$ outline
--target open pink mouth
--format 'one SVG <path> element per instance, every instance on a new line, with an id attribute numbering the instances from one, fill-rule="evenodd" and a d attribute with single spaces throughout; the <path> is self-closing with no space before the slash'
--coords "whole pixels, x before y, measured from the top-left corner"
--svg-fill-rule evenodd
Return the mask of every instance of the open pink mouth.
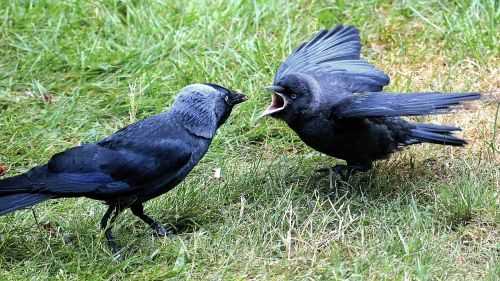
<path id="1" fill-rule="evenodd" d="M 273 114 L 282 110 L 285 109 L 288 104 L 288 103 L 282 94 L 280 93 L 273 92 L 272 101 L 270 106 L 262 113 L 260 117 L 262 117 Z"/>

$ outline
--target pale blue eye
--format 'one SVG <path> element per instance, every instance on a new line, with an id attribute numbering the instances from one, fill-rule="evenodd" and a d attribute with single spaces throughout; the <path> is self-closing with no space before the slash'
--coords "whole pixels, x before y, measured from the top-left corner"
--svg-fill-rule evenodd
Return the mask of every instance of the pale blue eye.
<path id="1" fill-rule="evenodd" d="M 291 97 L 292 99 L 296 99 L 297 97 L 297 95 L 296 94 L 292 94 Z"/>

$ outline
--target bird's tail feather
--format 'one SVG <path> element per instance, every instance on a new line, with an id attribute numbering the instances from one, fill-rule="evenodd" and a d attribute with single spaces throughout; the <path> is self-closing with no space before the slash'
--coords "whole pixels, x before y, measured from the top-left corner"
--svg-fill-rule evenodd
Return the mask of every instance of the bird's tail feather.
<path id="1" fill-rule="evenodd" d="M 44 178 L 47 170 L 46 165 L 36 167 L 24 174 L 0 180 L 0 217 L 11 212 L 34 205 L 46 200 L 57 197 L 54 194 L 38 193 L 33 189 L 33 181 L 39 180 Z"/>
<path id="2" fill-rule="evenodd" d="M 452 136 L 452 133 L 456 131 L 460 131 L 460 128 L 451 126 L 433 124 L 429 124 L 413 123 L 416 127 L 410 130 L 410 137 L 414 140 L 413 143 L 420 143 L 425 142 L 437 144 L 457 146 L 463 146 L 468 143 L 465 140 Z"/>
<path id="3" fill-rule="evenodd" d="M 33 193 L 19 193 L 17 194 L 13 194 L 2 196 L 0 196 L 0 216 L 4 215 L 23 208 L 29 207 L 44 201 L 55 197 L 56 196 L 51 194 Z"/>
<path id="4" fill-rule="evenodd" d="M 42 165 L 33 168 L 26 173 L 11 177 L 0 180 L 0 196 L 8 194 L 18 193 L 25 192 L 33 192 L 33 187 L 36 183 L 45 182 L 47 181 L 48 170 L 47 165 Z"/>

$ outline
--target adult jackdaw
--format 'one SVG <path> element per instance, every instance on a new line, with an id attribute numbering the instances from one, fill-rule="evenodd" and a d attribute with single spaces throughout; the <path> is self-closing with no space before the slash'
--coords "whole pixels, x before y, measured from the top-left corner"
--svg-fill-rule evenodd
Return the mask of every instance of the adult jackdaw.
<path id="1" fill-rule="evenodd" d="M 412 116 L 447 113 L 453 109 L 460 108 L 461 102 L 479 99 L 481 95 L 477 92 L 445 94 L 436 92 L 399 94 L 380 92 L 389 82 L 388 76 L 360 57 L 361 46 L 359 32 L 355 27 L 338 25 L 330 30 L 321 30 L 307 42 L 299 45 L 278 69 L 274 79 L 274 85 L 266 88 L 273 92 L 272 103 L 262 114 L 285 121 L 307 145 L 330 156 L 346 160 L 347 165 L 338 165 L 332 168 L 345 181 L 353 171 L 368 171 L 375 160 L 383 159 L 405 146 L 421 143 L 431 143 L 456 146 L 463 146 L 467 142 L 451 135 L 460 128 L 442 125 L 416 123 L 404 120 L 399 116 Z"/>
<path id="2" fill-rule="evenodd" d="M 170 190 L 180 183 L 205 154 L 217 130 L 228 118 L 234 105 L 246 100 L 247 96 L 214 84 L 193 84 L 182 89 L 169 111 L 129 125 L 110 136 L 96 143 L 78 146 L 54 155 L 47 164 L 36 167 L 24 174 L 0 180 L 0 215 L 4 215 L 19 209 L 31 206 L 49 199 L 81 196 L 104 201 L 109 207 L 102 219 L 100 224 L 112 249 L 115 259 L 119 259 L 120 255 L 108 222 L 112 223 L 120 212 L 127 208 L 131 209 L 132 213 L 152 227 L 159 235 L 164 236 L 170 233 L 163 226 L 145 214 L 143 210 L 143 203 Z"/>

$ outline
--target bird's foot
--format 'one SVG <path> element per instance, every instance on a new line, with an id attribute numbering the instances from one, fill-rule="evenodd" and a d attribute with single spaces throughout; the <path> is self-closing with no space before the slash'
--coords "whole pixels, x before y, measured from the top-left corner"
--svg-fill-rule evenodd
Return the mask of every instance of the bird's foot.
<path id="1" fill-rule="evenodd" d="M 160 224 L 144 213 L 143 207 L 141 203 L 138 203 L 131 206 L 131 209 L 134 214 L 146 223 L 152 228 L 154 229 L 158 237 L 165 237 L 173 234 L 173 231 L 167 228 Z"/>
<path id="2" fill-rule="evenodd" d="M 337 165 L 333 167 L 326 169 L 322 169 L 318 171 L 328 171 L 332 172 L 336 174 L 340 177 L 343 182 L 348 182 L 351 176 L 352 175 L 357 172 L 365 172 L 369 170 L 372 166 L 371 165 Z"/>
<path id="3" fill-rule="evenodd" d="M 337 165 L 331 168 L 331 169 L 333 173 L 337 174 L 340 178 L 342 182 L 348 182 L 351 176 L 356 170 L 350 167 L 351 166 L 341 165 Z"/>
<path id="4" fill-rule="evenodd" d="M 117 264 L 120 263 L 121 259 L 121 257 L 122 257 L 120 252 L 119 251 L 117 252 L 113 252 L 113 263 Z"/>
<path id="5" fill-rule="evenodd" d="M 315 172 L 321 176 L 325 176 L 329 174 L 331 170 L 331 168 L 320 168 L 322 169 L 317 169 L 313 171 Z"/>
<path id="6" fill-rule="evenodd" d="M 335 191 L 335 188 L 338 182 L 338 179 L 334 181 L 333 176 L 335 173 L 340 179 L 340 183 L 343 184 L 348 183 L 349 180 L 352 174 L 356 172 L 366 172 L 372 167 L 371 163 L 366 165 L 337 165 L 333 167 L 329 168 L 324 168 L 315 171 L 320 173 L 320 175 L 324 176 L 329 175 L 329 189 L 330 191 L 328 195 L 332 195 Z"/>
<path id="7" fill-rule="evenodd" d="M 114 205 L 110 205 L 103 217 L 100 224 L 102 230 L 104 231 L 106 239 L 108 243 L 111 248 L 113 256 L 113 262 L 118 264 L 121 260 L 121 254 L 119 248 L 116 243 L 113 235 L 111 230 L 112 226 L 108 227 L 108 223 L 112 224 L 115 220 L 121 210 Z"/>
<path id="8" fill-rule="evenodd" d="M 110 229 L 109 228 L 106 232 L 106 236 L 108 243 L 110 246 L 112 251 L 113 257 L 113 263 L 117 264 L 118 263 L 121 261 L 121 253 L 119 247 L 118 247 L 112 234 Z"/>
<path id="9" fill-rule="evenodd" d="M 327 176 L 328 176 L 329 180 L 329 186 L 327 196 L 330 196 L 334 194 L 335 192 L 336 187 L 338 183 L 338 180 L 334 180 L 334 173 L 333 168 L 322 168 L 314 171 L 318 173 L 318 175 L 312 177 L 317 180 L 319 180 Z"/>
<path id="10" fill-rule="evenodd" d="M 154 222 L 151 226 L 155 231 L 157 236 L 160 237 L 166 237 L 172 235 L 174 232 L 170 229 L 166 228 L 162 225 L 160 223 Z"/>
<path id="11" fill-rule="evenodd" d="M 319 175 L 315 176 L 315 178 L 319 178 L 323 177 L 328 176 L 330 177 L 330 181 L 333 182 L 333 174 L 335 174 L 339 176 L 341 180 L 341 181 L 346 182 L 348 181 L 350 176 L 350 172 L 347 172 L 345 168 L 344 170 L 344 165 L 335 165 L 337 166 L 315 170 Z"/>
<path id="12" fill-rule="evenodd" d="M 317 169 L 313 171 L 317 174 L 313 175 L 313 179 L 318 180 L 320 180 L 324 178 L 324 177 L 331 176 L 332 170 L 332 168 L 320 168 L 322 169 Z"/>

